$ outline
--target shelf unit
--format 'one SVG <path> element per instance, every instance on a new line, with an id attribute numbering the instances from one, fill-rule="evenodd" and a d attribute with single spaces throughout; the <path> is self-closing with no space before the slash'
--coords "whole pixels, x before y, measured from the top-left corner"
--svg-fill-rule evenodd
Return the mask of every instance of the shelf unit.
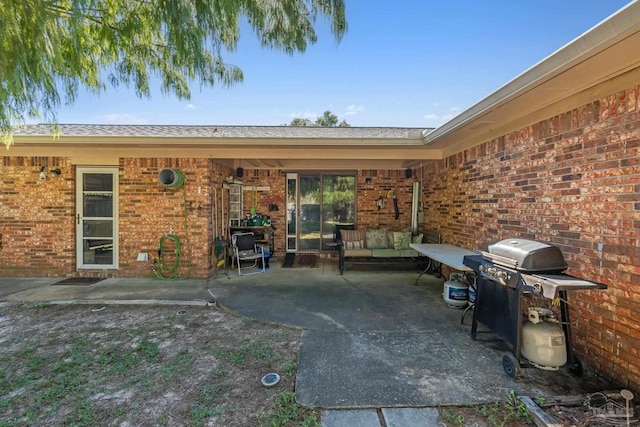
<path id="1" fill-rule="evenodd" d="M 228 183 L 227 186 L 229 190 L 229 227 L 235 227 L 240 226 L 243 218 L 243 185 L 240 183 Z"/>

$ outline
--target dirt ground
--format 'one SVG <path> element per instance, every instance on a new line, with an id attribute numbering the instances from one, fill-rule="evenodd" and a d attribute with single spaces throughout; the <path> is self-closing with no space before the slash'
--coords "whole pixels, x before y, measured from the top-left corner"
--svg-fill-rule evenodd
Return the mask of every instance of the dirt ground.
<path id="1" fill-rule="evenodd" d="M 216 307 L 128 306 L 104 306 L 72 306 L 0 307 L 0 426 L 100 425 L 173 426 L 201 425 L 241 426 L 274 424 L 272 419 L 286 419 L 278 425 L 301 425 L 304 418 L 313 420 L 314 412 L 300 410 L 290 398 L 294 390 L 297 356 L 301 331 L 257 322 L 230 314 Z M 266 388 L 261 382 L 263 375 L 274 372 L 280 375 L 280 383 Z"/>
<path id="2" fill-rule="evenodd" d="M 198 307 L 152 306 L 17 305 L 0 307 L 0 426 L 194 426 L 320 426 L 321 411 L 301 407 L 295 403 L 295 379 L 301 330 L 260 322 L 235 315 L 216 306 Z M 441 424 L 453 426 L 481 426 L 494 425 L 517 427 L 533 424 L 517 404 L 502 403 L 475 407 L 439 408 Z M 565 425 L 598 425 L 589 412 L 583 417 L 584 408 L 558 406 L 546 409 Z M 280 382 L 269 388 L 260 381 L 268 373 L 279 373 Z"/>

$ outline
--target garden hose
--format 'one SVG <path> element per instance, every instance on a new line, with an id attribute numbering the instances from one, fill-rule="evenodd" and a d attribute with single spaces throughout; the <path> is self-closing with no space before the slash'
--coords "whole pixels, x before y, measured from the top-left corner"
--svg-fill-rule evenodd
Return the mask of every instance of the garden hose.
<path id="1" fill-rule="evenodd" d="M 182 250 L 179 237 L 173 234 L 165 234 L 160 237 L 157 263 L 153 269 L 153 271 L 158 279 L 169 280 L 173 280 L 190 277 L 191 271 L 191 251 L 189 239 L 187 203 L 187 198 L 184 175 L 177 169 L 164 169 L 159 176 L 159 180 L 168 187 L 176 188 L 183 187 L 183 210 L 185 234 L 186 257 L 187 268 L 186 275 L 182 275 L 183 266 L 182 263 Z M 175 246 L 175 258 L 171 266 L 168 266 L 164 259 L 164 243 L 166 239 L 173 241 Z"/>
<path id="2" fill-rule="evenodd" d="M 178 236 L 171 234 L 166 234 L 160 237 L 159 242 L 158 256 L 156 265 L 153 271 L 157 278 L 165 280 L 174 280 L 180 278 L 180 274 L 182 269 L 182 265 L 181 258 L 182 258 L 180 241 Z M 164 256 L 164 246 L 167 239 L 174 242 L 175 253 L 175 257 L 172 264 L 170 266 L 166 264 Z"/>

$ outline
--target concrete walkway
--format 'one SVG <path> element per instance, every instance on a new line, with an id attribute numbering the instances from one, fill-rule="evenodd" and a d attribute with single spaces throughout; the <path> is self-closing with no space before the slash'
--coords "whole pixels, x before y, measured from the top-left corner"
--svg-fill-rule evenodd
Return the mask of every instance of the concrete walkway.
<path id="1" fill-rule="evenodd" d="M 0 302 L 29 302 L 206 305 L 214 299 L 224 307 L 252 318 L 304 328 L 299 355 L 296 394 L 298 402 L 308 406 L 322 408 L 322 424 L 328 427 L 355 426 L 438 426 L 438 407 L 452 405 L 471 405 L 504 400 L 512 390 L 518 395 L 541 396 L 576 394 L 604 390 L 607 386 L 590 377 L 578 380 L 564 370 L 552 372 L 527 367 L 522 379 L 516 382 L 504 373 L 501 363 L 502 355 L 509 350 L 502 341 L 490 338 L 473 341 L 470 337 L 471 314 L 461 325 L 461 310 L 449 308 L 442 299 L 442 280 L 424 275 L 418 287 L 413 285 L 418 272 L 381 270 L 363 271 L 349 270 L 341 277 L 332 263 L 321 263 L 319 268 L 283 269 L 274 263 L 265 274 L 239 277 L 232 271 L 228 277 L 221 273 L 212 280 L 107 279 L 90 286 L 49 286 L 60 279 L 46 278 L 32 279 L 0 278 Z"/>

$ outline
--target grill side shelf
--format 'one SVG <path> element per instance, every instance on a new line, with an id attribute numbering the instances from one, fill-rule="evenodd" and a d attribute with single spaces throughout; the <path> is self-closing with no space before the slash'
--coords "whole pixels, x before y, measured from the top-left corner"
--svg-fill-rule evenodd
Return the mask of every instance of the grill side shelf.
<path id="1" fill-rule="evenodd" d="M 531 288 L 536 295 L 542 293 L 545 298 L 552 299 L 556 298 L 558 291 L 594 289 L 607 289 L 607 286 L 603 284 L 589 281 L 568 275 L 536 274 L 527 274 L 521 273 L 521 276 L 527 287 Z"/>

